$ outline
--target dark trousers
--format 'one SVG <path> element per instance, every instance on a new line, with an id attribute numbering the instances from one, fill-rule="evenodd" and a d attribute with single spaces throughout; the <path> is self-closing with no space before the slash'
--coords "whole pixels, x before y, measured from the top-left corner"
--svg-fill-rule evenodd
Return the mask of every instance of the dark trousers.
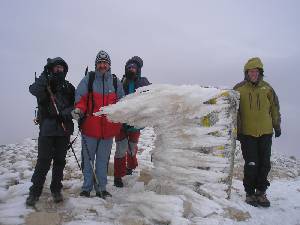
<path id="1" fill-rule="evenodd" d="M 245 161 L 244 170 L 244 176 L 243 183 L 246 194 L 254 194 L 256 189 L 260 191 L 265 192 L 270 184 L 268 180 L 267 181 L 268 174 L 271 168 L 270 158 L 271 156 L 272 134 L 266 134 L 268 135 L 263 135 L 259 137 L 255 137 L 247 135 L 243 135 L 241 138 L 241 145 L 243 157 Z"/>
<path id="2" fill-rule="evenodd" d="M 51 165 L 51 161 L 53 160 L 52 177 L 51 186 L 50 184 L 50 189 L 52 193 L 59 192 L 61 191 L 62 185 L 61 181 L 63 180 L 63 172 L 66 162 L 65 157 L 66 159 L 67 148 L 70 138 L 69 136 L 53 136 L 49 137 L 45 136 L 40 136 L 38 140 L 38 154 L 37 161 L 33 175 L 31 180 L 33 184 L 30 188 L 30 194 L 39 197 L 41 194 L 46 177 Z"/>

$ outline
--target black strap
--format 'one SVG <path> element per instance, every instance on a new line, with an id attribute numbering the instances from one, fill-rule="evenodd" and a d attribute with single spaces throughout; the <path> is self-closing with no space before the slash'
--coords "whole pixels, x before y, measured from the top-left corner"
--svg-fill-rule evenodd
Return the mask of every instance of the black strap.
<path id="1" fill-rule="evenodd" d="M 91 93 L 93 92 L 93 83 L 95 79 L 95 72 L 92 71 L 88 73 L 89 77 L 88 86 L 88 92 Z M 118 87 L 118 79 L 116 75 L 114 74 L 112 74 L 113 78 L 113 85 L 116 93 L 117 93 Z"/>
<path id="2" fill-rule="evenodd" d="M 88 74 L 89 78 L 88 85 L 88 91 L 90 94 L 93 90 L 93 83 L 95 79 L 95 72 L 94 71 L 90 71 Z"/>
<path id="3" fill-rule="evenodd" d="M 118 83 L 118 79 L 116 75 L 114 74 L 112 74 L 113 78 L 113 85 L 115 90 L 116 96 L 117 94 L 118 86 L 117 81 Z"/>
<path id="4" fill-rule="evenodd" d="M 88 74 L 89 78 L 88 83 L 88 88 L 87 105 L 87 112 L 89 108 L 89 99 L 91 95 L 92 101 L 92 106 L 90 114 L 91 113 L 92 115 L 94 108 L 94 104 L 93 87 L 93 83 L 95 79 L 95 73 L 94 71 L 90 71 Z M 118 79 L 116 75 L 114 74 L 112 74 L 113 80 L 113 84 L 115 91 L 116 95 L 117 94 L 118 86 Z"/>
<path id="5" fill-rule="evenodd" d="M 89 78 L 88 83 L 88 89 L 87 104 L 87 108 L 86 113 L 87 111 L 86 115 L 88 113 L 89 107 L 89 101 L 91 95 L 92 101 L 92 105 L 90 114 L 92 114 L 94 109 L 94 102 L 93 89 L 93 85 L 95 78 L 95 73 L 96 72 L 92 71 L 88 73 Z"/>

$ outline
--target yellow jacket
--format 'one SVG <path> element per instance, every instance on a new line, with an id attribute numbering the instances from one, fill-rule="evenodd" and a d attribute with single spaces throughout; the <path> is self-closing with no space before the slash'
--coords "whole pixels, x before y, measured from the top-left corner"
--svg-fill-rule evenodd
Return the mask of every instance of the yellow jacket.
<path id="1" fill-rule="evenodd" d="M 275 92 L 271 86 L 261 78 L 257 84 L 253 84 L 249 81 L 245 80 L 234 87 L 234 89 L 240 93 L 240 103 L 238 117 L 238 134 L 250 135 L 255 137 L 259 137 L 265 134 L 272 134 L 273 130 L 280 130 L 281 117 L 280 112 L 280 108 L 278 98 Z"/>

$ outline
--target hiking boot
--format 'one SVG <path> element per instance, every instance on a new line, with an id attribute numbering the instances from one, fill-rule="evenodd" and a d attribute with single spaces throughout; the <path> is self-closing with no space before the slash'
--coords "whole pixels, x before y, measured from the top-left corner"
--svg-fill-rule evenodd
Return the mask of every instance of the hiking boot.
<path id="1" fill-rule="evenodd" d="M 34 206 L 35 204 L 39 199 L 39 197 L 35 196 L 30 194 L 27 198 L 26 201 L 26 205 L 29 206 Z"/>
<path id="2" fill-rule="evenodd" d="M 90 197 L 90 192 L 86 191 L 81 191 L 80 194 L 80 196 L 85 197 Z"/>
<path id="3" fill-rule="evenodd" d="M 265 192 L 264 192 L 257 190 L 255 196 L 256 194 L 257 203 L 259 206 L 264 207 L 270 207 L 270 202 L 267 197 Z"/>
<path id="4" fill-rule="evenodd" d="M 257 201 L 255 194 L 246 194 L 246 198 L 245 202 L 250 205 L 256 207 L 258 206 Z"/>
<path id="5" fill-rule="evenodd" d="M 52 197 L 54 202 L 57 203 L 62 202 L 63 201 L 63 197 L 61 193 L 62 192 L 54 192 L 53 194 L 52 192 Z"/>
<path id="6" fill-rule="evenodd" d="M 114 186 L 121 188 L 124 186 L 123 181 L 122 183 L 122 178 L 121 177 L 119 178 L 120 177 L 115 177 L 114 180 Z"/>
<path id="7" fill-rule="evenodd" d="M 101 198 L 106 199 L 108 197 L 112 197 L 112 195 L 108 192 L 105 190 L 104 191 L 98 192 L 96 192 L 96 196 Z"/>
<path id="8" fill-rule="evenodd" d="M 132 175 L 133 171 L 133 169 L 126 168 L 126 175 Z"/>

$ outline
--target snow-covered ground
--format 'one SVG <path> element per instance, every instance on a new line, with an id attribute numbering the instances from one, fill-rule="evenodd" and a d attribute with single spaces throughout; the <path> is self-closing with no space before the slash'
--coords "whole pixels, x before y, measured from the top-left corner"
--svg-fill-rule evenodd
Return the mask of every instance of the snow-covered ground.
<path id="1" fill-rule="evenodd" d="M 64 180 L 64 192 L 65 202 L 57 204 L 53 203 L 49 188 L 51 176 L 51 171 L 49 171 L 43 193 L 35 208 L 26 207 L 25 203 L 36 158 L 37 150 L 36 140 L 26 139 L 23 143 L 0 146 L 0 224 L 26 224 L 30 225 L 65 224 L 69 225 L 90 224 L 99 224 L 103 225 L 116 224 L 134 225 L 139 224 L 227 224 L 279 224 L 300 225 L 300 166 L 299 161 L 276 154 L 272 156 L 271 186 L 268 190 L 268 195 L 271 202 L 271 208 L 257 208 L 247 205 L 244 201 L 245 196 L 241 179 L 243 161 L 237 151 L 233 183 L 231 190 L 231 199 L 227 200 L 227 176 L 229 172 L 229 164 L 230 155 L 226 154 L 227 148 L 223 149 L 223 156 L 214 152 L 219 148 L 210 148 L 228 144 L 225 131 L 230 120 L 223 114 L 226 103 L 222 100 L 214 105 L 204 103 L 213 98 L 220 96 L 223 92 L 214 88 L 205 89 L 195 86 L 157 86 L 147 90 L 143 90 L 135 96 L 129 96 L 118 104 L 106 109 L 111 118 L 117 120 L 140 126 L 151 126 L 143 129 L 138 151 L 139 166 L 132 176 L 124 177 L 125 188 L 120 189 L 113 186 L 113 176 L 112 165 L 115 146 L 113 148 L 109 170 L 109 179 L 108 190 L 114 197 L 104 200 L 97 197 L 85 198 L 79 196 L 83 178 L 72 153 L 68 151 Z M 195 120 L 216 112 L 220 118 L 212 127 L 201 127 Z M 80 140 L 73 145 L 76 153 L 80 159 Z M 219 132 L 217 136 L 208 134 Z"/>

